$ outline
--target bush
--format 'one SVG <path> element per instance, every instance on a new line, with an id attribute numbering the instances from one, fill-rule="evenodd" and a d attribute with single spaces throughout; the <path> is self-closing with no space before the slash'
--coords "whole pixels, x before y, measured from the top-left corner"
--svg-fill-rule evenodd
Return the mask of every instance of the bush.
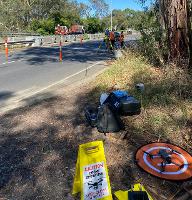
<path id="1" fill-rule="evenodd" d="M 84 21 L 85 28 L 87 32 L 88 33 L 92 33 L 92 34 L 96 33 L 105 31 L 102 29 L 104 29 L 103 26 L 104 28 L 103 23 L 101 26 L 100 20 L 97 18 L 91 17 Z"/>
<path id="2" fill-rule="evenodd" d="M 139 30 L 141 34 L 141 38 L 139 42 L 139 49 L 142 54 L 146 57 L 147 57 L 150 62 L 156 65 L 162 65 L 167 59 L 168 52 L 168 48 L 166 34 L 159 23 L 158 18 L 155 13 L 156 12 L 150 11 L 148 11 L 144 13 L 140 24 L 139 23 L 137 29 Z"/>
<path id="3" fill-rule="evenodd" d="M 168 51 L 167 47 L 166 43 L 167 44 L 166 38 L 162 35 L 158 29 L 154 29 L 150 31 L 149 32 L 141 30 L 141 38 L 139 42 L 139 49 L 146 58 L 148 58 L 149 61 L 155 65 L 160 66 L 167 60 Z M 161 42 L 158 41 L 156 35 L 161 35 Z"/>
<path id="4" fill-rule="evenodd" d="M 51 19 L 48 19 L 40 21 L 41 28 L 45 30 L 45 32 L 49 34 L 53 34 L 54 32 L 54 21 Z"/>
<path id="5" fill-rule="evenodd" d="M 47 33 L 43 28 L 40 28 L 36 30 L 38 34 L 39 33 L 41 35 L 48 35 L 48 31 Z"/>
<path id="6" fill-rule="evenodd" d="M 33 20 L 32 21 L 30 25 L 30 29 L 34 31 L 37 31 L 41 26 L 40 21 L 35 19 Z"/>
<path id="7" fill-rule="evenodd" d="M 88 35 L 89 34 L 84 34 L 83 37 L 84 40 L 89 40 L 90 39 Z"/>
<path id="8" fill-rule="evenodd" d="M 44 20 L 33 20 L 30 27 L 31 30 L 35 31 L 40 34 L 43 35 L 53 34 L 54 32 L 54 21 L 51 19 L 46 19 Z"/>
<path id="9" fill-rule="evenodd" d="M 142 111 L 140 115 L 135 117 L 124 119 L 125 124 L 127 128 L 131 133 L 131 137 L 140 137 L 143 135 L 147 142 L 157 140 L 160 136 L 162 140 L 169 140 L 183 146 L 186 141 L 186 136 L 190 138 L 191 134 L 192 104 L 192 93 L 191 89 L 192 81 L 191 76 L 184 70 L 171 65 L 163 68 L 155 68 L 146 62 L 145 58 L 137 54 L 130 52 L 126 52 L 122 58 L 116 61 L 103 73 L 97 77 L 97 79 L 92 83 L 95 88 L 93 91 L 94 96 L 98 97 L 102 93 L 117 89 L 123 89 L 128 90 L 129 94 L 134 96 L 142 102 Z M 145 87 L 145 91 L 142 95 L 136 90 L 135 85 L 138 83 L 144 83 Z M 189 145 L 192 145 L 191 140 L 190 141 Z"/>

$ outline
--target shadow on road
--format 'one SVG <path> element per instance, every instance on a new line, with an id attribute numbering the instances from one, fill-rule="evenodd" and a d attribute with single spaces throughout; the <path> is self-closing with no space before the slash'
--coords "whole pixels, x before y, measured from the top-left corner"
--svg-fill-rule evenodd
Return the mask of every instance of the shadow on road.
<path id="1" fill-rule="evenodd" d="M 0 108 L 2 108 L 6 105 L 7 101 L 8 101 L 13 97 L 15 96 L 14 92 L 8 91 L 0 91 Z"/>
<path id="2" fill-rule="evenodd" d="M 83 45 L 76 43 L 68 45 L 64 45 L 62 49 L 63 57 L 63 62 L 82 62 L 84 63 L 92 61 L 104 61 L 109 59 L 112 58 L 112 55 L 108 53 L 104 46 L 103 45 L 100 49 L 99 47 L 100 43 L 99 41 L 97 42 L 93 42 L 83 43 Z M 26 63 L 30 65 L 39 65 L 49 63 L 55 63 L 59 62 L 59 47 L 34 47 L 25 50 L 15 55 L 14 59 L 18 60 L 21 59 L 25 59 Z"/>
<path id="3" fill-rule="evenodd" d="M 0 102 L 8 99 L 14 96 L 13 92 L 7 91 L 0 91 Z"/>

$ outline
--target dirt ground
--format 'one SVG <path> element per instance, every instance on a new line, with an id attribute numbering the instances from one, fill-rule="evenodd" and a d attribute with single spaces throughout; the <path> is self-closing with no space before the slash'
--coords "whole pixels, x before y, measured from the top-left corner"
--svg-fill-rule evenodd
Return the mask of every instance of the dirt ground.
<path id="1" fill-rule="evenodd" d="M 120 133 L 103 135 L 96 130 L 86 125 L 83 110 L 85 106 L 93 100 L 95 104 L 99 99 L 91 99 L 89 95 L 93 93 L 93 87 L 86 85 L 81 85 L 74 89 L 74 88 L 67 91 L 61 89 L 60 95 L 44 100 L 0 116 L 0 200 L 62 200 L 70 200 L 75 199 L 71 194 L 77 156 L 78 146 L 83 143 L 98 140 L 103 140 L 111 184 L 113 192 L 120 190 L 128 190 L 132 184 L 138 181 L 144 184 L 153 197 L 157 200 L 169 199 L 178 189 L 182 183 L 174 183 L 160 180 L 147 174 L 139 169 L 134 163 L 134 153 L 139 146 L 148 142 L 148 138 L 143 136 L 134 135 L 131 131 L 129 124 L 126 124 L 126 130 Z"/>

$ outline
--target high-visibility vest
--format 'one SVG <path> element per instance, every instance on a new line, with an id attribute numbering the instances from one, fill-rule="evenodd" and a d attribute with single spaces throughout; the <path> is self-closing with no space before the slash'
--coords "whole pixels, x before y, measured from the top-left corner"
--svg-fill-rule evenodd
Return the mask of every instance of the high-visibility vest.
<path id="1" fill-rule="evenodd" d="M 115 36 L 113 31 L 111 31 L 109 36 L 110 40 L 115 40 Z"/>

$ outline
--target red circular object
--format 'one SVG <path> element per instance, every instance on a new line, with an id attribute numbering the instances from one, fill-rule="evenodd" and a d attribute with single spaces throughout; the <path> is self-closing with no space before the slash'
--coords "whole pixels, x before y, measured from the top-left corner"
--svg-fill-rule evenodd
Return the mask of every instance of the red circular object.
<path id="1" fill-rule="evenodd" d="M 172 144 L 164 143 L 150 143 L 139 148 L 136 153 L 135 158 L 136 156 L 137 165 L 150 174 L 160 178 L 170 180 L 177 181 L 181 181 L 189 179 L 192 177 L 192 157 L 190 154 L 180 147 L 176 146 Z"/>

